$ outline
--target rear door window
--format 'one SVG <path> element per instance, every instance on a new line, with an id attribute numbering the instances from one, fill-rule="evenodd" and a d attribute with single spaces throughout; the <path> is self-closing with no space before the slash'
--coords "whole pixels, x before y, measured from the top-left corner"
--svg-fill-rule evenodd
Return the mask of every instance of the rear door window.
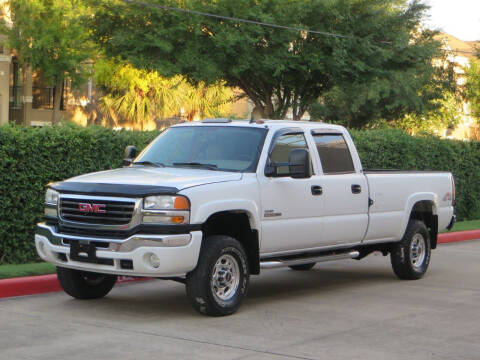
<path id="1" fill-rule="evenodd" d="M 324 174 L 354 173 L 355 171 L 351 155 L 347 144 L 342 134 L 313 134 L 313 136 L 321 162 Z"/>

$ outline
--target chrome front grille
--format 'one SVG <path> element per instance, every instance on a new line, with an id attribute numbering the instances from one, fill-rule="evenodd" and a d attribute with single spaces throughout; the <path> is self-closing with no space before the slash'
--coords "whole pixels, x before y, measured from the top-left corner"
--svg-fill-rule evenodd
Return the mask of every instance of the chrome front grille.
<path id="1" fill-rule="evenodd" d="M 122 200 L 90 198 L 87 197 L 83 198 L 63 196 L 60 199 L 60 214 L 62 219 L 70 222 L 91 224 L 108 225 L 122 225 L 129 224 L 133 216 L 135 208 L 135 199 L 129 200 L 122 199 Z"/>

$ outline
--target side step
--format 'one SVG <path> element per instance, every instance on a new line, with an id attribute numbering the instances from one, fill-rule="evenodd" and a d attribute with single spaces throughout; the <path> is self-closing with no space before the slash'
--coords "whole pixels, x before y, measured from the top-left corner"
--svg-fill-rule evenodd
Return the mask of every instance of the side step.
<path id="1" fill-rule="evenodd" d="M 352 252 L 338 254 L 326 255 L 314 257 L 305 258 L 289 259 L 284 260 L 264 261 L 260 261 L 260 268 L 265 269 L 270 269 L 274 268 L 285 267 L 295 265 L 299 265 L 311 263 L 332 261 L 336 260 L 347 259 L 355 259 L 361 254 L 357 251 L 350 251 Z"/>

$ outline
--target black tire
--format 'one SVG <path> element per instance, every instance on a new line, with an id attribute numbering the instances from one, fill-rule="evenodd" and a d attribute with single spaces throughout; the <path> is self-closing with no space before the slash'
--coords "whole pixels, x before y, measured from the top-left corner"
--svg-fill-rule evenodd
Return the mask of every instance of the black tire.
<path id="1" fill-rule="evenodd" d="M 81 271 L 59 267 L 57 267 L 57 277 L 61 286 L 66 293 L 71 296 L 78 299 L 97 299 L 106 296 L 114 286 L 118 276 Z"/>
<path id="2" fill-rule="evenodd" d="M 313 268 L 316 264 L 315 261 L 314 263 L 310 263 L 298 265 L 295 265 L 289 266 L 290 269 L 298 271 L 307 271 Z"/>
<path id="3" fill-rule="evenodd" d="M 194 308 L 199 312 L 205 315 L 216 316 L 223 316 L 235 313 L 238 309 L 247 293 L 249 281 L 249 268 L 246 254 L 241 244 L 236 240 L 228 236 L 219 235 L 204 237 L 197 266 L 193 271 L 187 274 L 186 281 L 186 289 L 187 295 Z"/>
<path id="4" fill-rule="evenodd" d="M 428 268 L 431 255 L 431 244 L 430 235 L 424 223 L 418 220 L 410 220 L 403 238 L 399 243 L 394 244 L 391 253 L 391 262 L 393 270 L 398 278 L 406 280 L 414 280 L 422 278 Z"/>

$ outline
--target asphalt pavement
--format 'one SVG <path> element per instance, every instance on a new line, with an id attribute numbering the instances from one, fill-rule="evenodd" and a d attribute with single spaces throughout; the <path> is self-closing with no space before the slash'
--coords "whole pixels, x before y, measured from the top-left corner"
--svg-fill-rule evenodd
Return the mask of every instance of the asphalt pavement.
<path id="1" fill-rule="evenodd" d="M 237 315 L 220 318 L 210 318 L 197 314 L 189 304 L 182 284 L 161 280 L 119 285 L 104 299 L 88 301 L 74 300 L 62 292 L 0 300 L 0 359 L 43 359 L 47 360 L 132 359 L 324 359 L 480 359 L 480 240 L 442 245 L 433 252 L 430 269 L 423 279 L 416 281 L 401 281 L 394 277 L 388 256 L 372 255 L 360 261 L 350 260 L 318 264 L 312 271 L 298 272 L 287 269 L 266 270 L 259 276 L 252 276 L 249 295 Z"/>

